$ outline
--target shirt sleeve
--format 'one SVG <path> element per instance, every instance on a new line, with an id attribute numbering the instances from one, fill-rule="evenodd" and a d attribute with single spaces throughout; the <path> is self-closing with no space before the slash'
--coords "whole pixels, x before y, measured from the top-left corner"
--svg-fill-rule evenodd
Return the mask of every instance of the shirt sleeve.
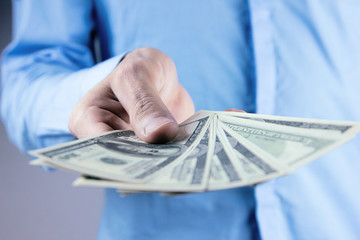
<path id="1" fill-rule="evenodd" d="M 2 87 L 1 114 L 11 140 L 23 151 L 43 147 L 73 139 L 67 127 L 68 121 L 73 108 L 83 95 L 92 87 L 107 76 L 117 65 L 123 55 L 113 57 L 101 63 L 95 64 L 92 48 L 95 22 L 93 18 L 93 1 L 83 0 L 56 0 L 52 1 L 42 0 L 33 1 L 29 0 L 18 0 L 13 2 L 14 19 L 13 34 L 13 40 L 3 53 L 2 60 Z"/>

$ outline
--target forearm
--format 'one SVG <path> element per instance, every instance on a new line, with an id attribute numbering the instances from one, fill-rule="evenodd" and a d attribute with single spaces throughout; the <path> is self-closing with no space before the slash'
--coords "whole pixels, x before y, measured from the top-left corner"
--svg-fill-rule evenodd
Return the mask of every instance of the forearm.
<path id="1" fill-rule="evenodd" d="M 42 0 L 34 1 L 24 0 L 13 2 L 13 8 L 14 24 L 12 41 L 3 54 L 2 59 L 2 89 L 1 114 L 11 139 L 23 151 L 53 144 L 59 141 L 64 141 L 72 137 L 67 129 L 68 119 L 72 110 L 79 99 L 94 85 L 106 77 L 116 66 L 121 56 L 116 57 L 106 62 L 95 65 L 93 57 L 93 34 L 95 30 L 93 11 L 93 1 L 81 0 L 77 1 L 67 0 L 56 0 L 52 1 Z"/>
<path id="2" fill-rule="evenodd" d="M 116 56 L 106 61 L 85 69 L 75 70 L 54 64 L 46 63 L 34 63 L 30 65 L 15 69 L 4 64 L 3 72 L 2 95 L 2 115 L 11 140 L 20 148 L 24 151 L 35 148 L 47 146 L 61 141 L 65 141 L 72 138 L 67 127 L 68 122 L 71 112 L 78 101 L 90 88 L 103 79 L 115 68 L 122 56 Z"/>

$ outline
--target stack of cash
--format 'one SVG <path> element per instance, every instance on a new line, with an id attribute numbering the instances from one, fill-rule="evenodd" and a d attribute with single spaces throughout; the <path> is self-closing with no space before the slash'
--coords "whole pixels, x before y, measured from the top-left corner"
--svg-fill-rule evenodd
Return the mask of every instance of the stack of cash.
<path id="1" fill-rule="evenodd" d="M 252 185 L 294 172 L 298 168 L 334 149 L 354 137 L 360 129 L 359 123 L 294 118 L 232 112 L 199 111 L 186 121 L 180 125 L 179 132 L 175 140 L 166 144 L 152 144 L 146 143 L 137 138 L 133 131 L 112 131 L 100 135 L 30 152 L 34 156 L 39 157 L 32 164 L 52 167 L 75 172 L 83 174 L 73 184 L 77 186 L 93 186 L 119 189 L 124 192 L 162 192 L 169 193 L 210 191 Z"/>

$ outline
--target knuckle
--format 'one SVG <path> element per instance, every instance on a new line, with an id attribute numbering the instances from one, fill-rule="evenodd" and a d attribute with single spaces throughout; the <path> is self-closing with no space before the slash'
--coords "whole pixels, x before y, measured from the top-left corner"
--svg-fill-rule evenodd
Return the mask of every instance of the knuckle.
<path id="1" fill-rule="evenodd" d="M 123 83 L 129 81 L 133 81 L 134 79 L 138 79 L 143 77 L 150 73 L 150 72 L 147 66 L 148 65 L 145 60 L 140 57 L 135 57 L 121 65 L 121 67 L 117 73 L 116 79 Z"/>
<path id="2" fill-rule="evenodd" d="M 70 121 L 68 123 L 68 128 L 71 134 L 76 135 L 75 129 L 76 129 L 74 126 L 74 124 L 72 120 L 70 118 Z"/>
<path id="3" fill-rule="evenodd" d="M 168 68 L 175 68 L 175 65 L 173 61 L 168 55 L 164 54 L 163 57 L 163 64 Z"/>
<path id="4" fill-rule="evenodd" d="M 151 82 L 157 86 L 162 86 L 165 80 L 172 80 L 174 72 L 176 76 L 176 69 L 175 65 L 173 61 L 168 55 L 164 53 L 159 50 L 149 47 L 144 47 L 136 50 L 128 55 L 119 66 L 119 70 L 116 79 L 121 82 L 125 82 L 132 81 L 138 79 L 145 79 Z"/>
<path id="5" fill-rule="evenodd" d="M 116 121 L 117 123 L 118 118 L 115 114 L 108 112 L 108 114 L 104 114 L 103 117 L 103 121 L 101 122 L 107 123 L 109 125 L 113 125 Z"/>
<path id="6" fill-rule="evenodd" d="M 87 109 L 85 119 L 87 119 L 92 123 L 102 122 L 103 120 L 104 115 L 99 113 L 101 112 L 97 106 L 91 106 Z"/>
<path id="7" fill-rule="evenodd" d="M 119 117 L 113 113 L 109 110 L 108 109 L 100 108 L 96 106 L 90 106 L 87 112 L 87 119 L 88 119 L 90 123 L 94 124 L 99 123 L 105 123 L 109 125 L 113 125 L 113 123 L 117 122 Z"/>
<path id="8" fill-rule="evenodd" d="M 128 65 L 127 70 L 132 73 L 132 74 L 136 76 L 137 75 L 142 75 L 148 72 L 148 68 L 147 67 L 148 63 L 144 59 L 140 58 L 136 58 L 132 60 L 131 64 Z"/>
<path id="9" fill-rule="evenodd" d="M 154 111 L 154 106 L 156 106 L 156 100 L 152 97 L 143 92 L 138 92 L 135 97 L 136 101 L 134 108 L 134 117 L 137 119 L 141 119 L 147 115 L 153 113 Z"/>
<path id="10" fill-rule="evenodd" d="M 161 52 L 157 49 L 152 47 L 142 47 L 137 49 L 133 52 L 140 54 L 149 55 L 157 54 L 155 53 Z"/>
<path id="11" fill-rule="evenodd" d="M 78 134 L 78 130 L 77 132 L 79 123 L 79 117 L 72 114 L 70 117 L 69 121 L 68 122 L 68 128 L 71 134 L 75 136 L 79 135 Z"/>

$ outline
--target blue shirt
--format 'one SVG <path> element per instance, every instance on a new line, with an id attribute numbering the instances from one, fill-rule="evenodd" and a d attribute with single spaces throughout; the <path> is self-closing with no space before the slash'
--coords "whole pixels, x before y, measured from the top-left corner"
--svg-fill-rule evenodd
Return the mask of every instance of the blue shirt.
<path id="1" fill-rule="evenodd" d="M 125 53 L 139 47 L 148 46 L 157 48 L 168 54 L 176 63 L 180 83 L 189 91 L 197 109 L 223 110 L 227 108 L 238 108 L 250 112 L 279 115 L 344 120 L 360 121 L 359 105 L 360 101 L 360 29 L 357 25 L 360 21 L 360 2 L 353 0 L 335 1 L 239 0 L 213 1 L 124 0 L 120 1 L 110 0 L 69 0 L 39 1 L 19 0 L 14 2 L 14 39 L 2 55 L 2 115 L 11 139 L 24 151 L 47 146 L 73 139 L 66 127 L 71 111 L 79 99 L 93 86 L 111 72 Z M 342 147 L 289 175 L 259 185 L 255 188 L 248 187 L 174 197 L 165 197 L 158 194 L 135 194 L 122 199 L 115 190 L 106 190 L 106 200 L 98 238 L 103 239 L 217 239 L 356 239 L 360 234 L 360 191 L 357 185 L 360 180 L 360 139 L 356 138 Z M 100 46 L 101 53 L 94 51 L 94 42 Z"/>

